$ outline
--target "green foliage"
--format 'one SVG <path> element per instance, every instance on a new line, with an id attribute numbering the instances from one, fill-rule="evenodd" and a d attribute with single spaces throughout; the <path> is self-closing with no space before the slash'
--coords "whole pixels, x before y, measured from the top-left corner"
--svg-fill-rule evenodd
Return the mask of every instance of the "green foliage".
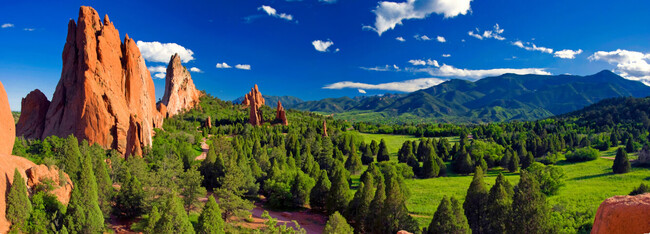
<path id="1" fill-rule="evenodd" d="M 535 160 L 533 155 L 531 154 L 533 153 L 527 153 L 523 158 L 523 159 L 521 163 L 521 167 L 522 169 L 526 169 L 534 163 L 535 163 Z"/>
<path id="2" fill-rule="evenodd" d="M 509 160 L 508 165 L 508 171 L 512 172 L 513 173 L 519 170 L 519 162 L 520 162 L 519 158 L 517 154 L 513 154 L 512 158 Z"/>
<path id="3" fill-rule="evenodd" d="M 136 176 L 131 176 L 130 172 L 127 172 L 126 182 L 122 184 L 121 188 L 115 198 L 115 205 L 114 210 L 116 215 L 120 217 L 129 218 L 133 218 L 138 216 L 143 213 L 144 204 L 144 200 L 145 194 L 142 185 Z"/>
<path id="4" fill-rule="evenodd" d="M 166 205 L 162 210 L 160 219 L 156 222 L 155 229 L 154 229 L 156 233 L 195 233 L 193 226 L 190 222 L 177 193 L 171 192 L 165 197 L 166 201 Z"/>
<path id="5" fill-rule="evenodd" d="M 463 206 L 469 225 L 471 229 L 474 233 L 484 233 L 489 221 L 487 215 L 488 210 L 487 205 L 488 191 L 485 184 L 483 180 L 483 170 L 477 166 L 472 181 L 468 189 Z"/>
<path id="6" fill-rule="evenodd" d="M 565 155 L 567 161 L 572 162 L 581 162 L 594 160 L 598 158 L 599 154 L 598 150 L 594 149 L 590 147 L 587 147 L 583 148 L 577 149 Z"/>
<path id="7" fill-rule="evenodd" d="M 65 219 L 65 224 L 69 232 L 74 233 L 98 233 L 103 231 L 104 227 L 104 217 L 98 203 L 98 191 L 92 165 L 92 160 L 87 154 L 80 168 L 80 174 L 72 192 Z"/>
<path id="8" fill-rule="evenodd" d="M 426 230 L 426 234 L 448 234 L 467 234 L 472 233 L 470 229 L 462 209 L 459 204 L 453 197 L 451 202 L 446 195 L 441 201 L 436 212 L 435 213 L 431 222 Z"/>
<path id="9" fill-rule="evenodd" d="M 627 156 L 627 154 L 623 148 L 619 148 L 617 151 L 612 168 L 613 172 L 616 174 L 621 174 L 629 172 L 631 168 L 631 166 Z"/>
<path id="10" fill-rule="evenodd" d="M 180 185 L 180 194 L 183 198 L 183 203 L 185 208 L 188 212 L 195 208 L 200 207 L 203 203 L 198 199 L 204 197 L 207 193 L 205 188 L 200 186 L 204 178 L 200 174 L 200 172 L 194 167 L 183 172 L 179 175 Z"/>
<path id="11" fill-rule="evenodd" d="M 370 214 L 370 206 L 372 201 L 374 197 L 375 189 L 373 176 L 369 174 L 363 178 L 352 200 L 349 204 L 348 209 L 346 213 L 346 217 L 352 221 L 355 228 L 360 232 L 364 232 L 366 229 L 365 222 L 367 218 Z"/>
<path id="12" fill-rule="evenodd" d="M 42 191 L 33 195 L 31 201 L 33 208 L 28 221 L 28 225 L 26 231 L 28 233 L 52 233 L 57 231 L 57 227 L 61 220 L 65 207 L 57 199 L 54 195 Z"/>
<path id="13" fill-rule="evenodd" d="M 474 170 L 474 164 L 464 146 L 463 145 L 459 151 L 458 151 L 454 157 L 453 167 L 455 172 L 459 174 L 469 174 L 473 172 Z"/>
<path id="14" fill-rule="evenodd" d="M 269 215 L 268 211 L 264 211 L 263 215 L 262 213 L 262 218 L 268 220 L 264 223 L 267 227 L 267 231 L 266 229 L 265 233 L 278 234 L 306 234 L 306 230 L 302 229 L 298 223 L 297 223 L 294 219 L 293 224 L 295 228 L 287 226 L 286 223 L 283 225 L 278 225 L 278 220 L 273 218 Z"/>
<path id="15" fill-rule="evenodd" d="M 82 156 L 79 149 L 79 144 L 77 139 L 73 135 L 69 135 L 65 140 L 65 145 L 63 146 L 63 150 L 61 155 L 58 159 L 62 161 L 62 165 L 59 166 L 69 175 L 74 184 L 79 180 L 79 176 L 82 172 L 80 170 L 82 163 Z"/>
<path id="16" fill-rule="evenodd" d="M 360 172 L 362 168 L 362 162 L 354 147 L 352 147 L 349 155 L 345 163 L 345 168 L 353 174 L 356 174 Z"/>
<path id="17" fill-rule="evenodd" d="M 400 184 L 396 170 L 394 167 L 390 167 L 390 171 L 386 177 L 386 198 L 383 203 L 384 203 L 380 214 L 380 218 L 382 221 L 383 230 L 386 232 L 395 233 L 401 230 L 406 230 L 412 232 L 420 231 L 417 223 L 410 215 L 406 206 L 407 196 L 403 193 L 403 189 Z"/>
<path id="18" fill-rule="evenodd" d="M 354 233 L 354 229 L 348 224 L 346 220 L 339 212 L 336 212 L 331 215 L 330 215 L 328 220 L 323 231 L 323 234 L 337 234 Z"/>
<path id="19" fill-rule="evenodd" d="M 383 139 L 382 139 L 378 147 L 377 156 L 377 160 L 378 162 L 389 161 L 389 159 L 390 161 L 389 152 L 386 145 L 386 141 Z"/>
<path id="20" fill-rule="evenodd" d="M 104 160 L 100 159 L 95 161 L 95 171 L 97 182 L 99 202 L 100 209 L 101 209 L 105 219 L 110 217 L 113 208 L 112 201 L 115 194 L 115 190 L 112 185 L 114 185 L 110 177 Z"/>
<path id="21" fill-rule="evenodd" d="M 26 186 L 25 181 L 19 171 L 15 169 L 12 182 L 11 187 L 8 194 L 6 198 L 6 217 L 8 221 L 12 223 L 11 229 L 16 231 L 25 230 L 26 224 L 32 210 L 32 205 L 29 199 Z"/>
<path id="22" fill-rule="evenodd" d="M 349 202 L 351 198 L 349 191 L 349 184 L 347 178 L 345 169 L 339 166 L 335 170 L 332 177 L 331 188 L 327 194 L 326 205 L 326 209 L 329 214 L 332 214 L 337 211 L 340 212 L 345 212 L 347 208 Z"/>
<path id="23" fill-rule="evenodd" d="M 144 233 L 155 233 L 155 230 L 157 222 L 160 220 L 161 216 L 157 206 L 154 206 L 151 210 L 146 221 L 146 225 L 144 231 Z"/>
<path id="24" fill-rule="evenodd" d="M 216 202 L 213 196 L 209 196 L 208 200 L 200 215 L 198 219 L 197 229 L 197 233 L 204 234 L 213 234 L 224 233 L 224 229 L 225 223 L 222 218 L 222 214 L 221 210 L 219 206 Z"/>
<path id="25" fill-rule="evenodd" d="M 515 188 L 511 211 L 510 220 L 507 225 L 509 233 L 548 233 L 553 231 L 549 225 L 549 218 L 550 212 L 547 206 L 545 196 L 540 190 L 539 184 L 531 174 L 524 170 L 522 170 L 519 184 Z"/>
<path id="26" fill-rule="evenodd" d="M 539 182 L 540 188 L 542 192 L 548 196 L 556 195 L 561 187 L 565 184 L 564 180 L 566 176 L 564 170 L 560 167 L 555 166 L 551 165 L 546 166 L 541 163 L 536 162 L 526 169 L 535 180 Z"/>
<path id="27" fill-rule="evenodd" d="M 501 172 L 497 178 L 494 186 L 490 189 L 486 204 L 487 210 L 487 226 L 485 229 L 486 233 L 506 233 L 507 223 L 509 222 L 510 214 L 510 210 L 512 202 L 512 196 L 514 192 L 511 186 Z"/>
<path id="28" fill-rule="evenodd" d="M 299 170 L 296 174 L 296 176 L 293 182 L 290 193 L 292 196 L 293 202 L 293 206 L 298 207 L 302 207 L 309 204 L 310 194 L 315 185 L 315 181 L 308 175 Z"/>
<path id="29" fill-rule="evenodd" d="M 325 209 L 327 201 L 328 195 L 330 191 L 332 185 L 328 177 L 328 173 L 324 170 L 322 170 L 319 175 L 316 183 L 310 193 L 310 204 L 313 209 L 319 210 Z"/>
<path id="30" fill-rule="evenodd" d="M 635 188 L 629 195 L 632 196 L 646 193 L 650 193 L 650 186 L 647 185 L 643 183 L 642 183 L 638 186 L 640 187 Z"/>

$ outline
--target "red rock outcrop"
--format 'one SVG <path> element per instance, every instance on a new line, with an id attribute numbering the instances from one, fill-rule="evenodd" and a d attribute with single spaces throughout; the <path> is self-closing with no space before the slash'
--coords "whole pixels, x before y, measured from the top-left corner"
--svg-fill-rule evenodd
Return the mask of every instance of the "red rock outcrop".
<path id="1" fill-rule="evenodd" d="M 4 87 L 0 81 L 0 154 L 11 154 L 15 140 L 15 129 L 14 120 L 6 93 Z M 4 215 L 4 212 L 1 213 Z"/>
<path id="2" fill-rule="evenodd" d="M 278 120 L 282 125 L 287 126 L 288 126 L 288 121 L 286 117 L 286 112 L 282 105 L 280 101 L 278 101 L 277 105 L 276 116 L 276 120 Z"/>
<path id="3" fill-rule="evenodd" d="M 33 188 L 37 186 L 42 183 L 46 180 L 50 180 L 54 183 L 55 187 L 50 193 L 56 196 L 62 204 L 67 205 L 69 201 L 72 190 L 73 189 L 72 182 L 68 175 L 64 173 L 63 178 L 59 175 L 59 170 L 55 166 L 49 167 L 45 165 L 37 165 L 25 170 L 27 180 L 26 180 L 28 188 Z M 62 178 L 64 181 L 61 181 Z"/>
<path id="4" fill-rule="evenodd" d="M 256 107 L 259 108 L 264 105 L 265 105 L 265 100 L 259 90 L 257 84 L 255 84 L 251 91 L 244 96 L 244 101 L 243 99 L 242 104 L 246 106 L 250 106 L 253 102 L 255 99 Z"/>
<path id="5" fill-rule="evenodd" d="M 615 233 L 627 234 L 646 233 L 650 232 L 650 194 L 646 193 L 641 195 L 633 196 L 615 196 L 607 199 L 599 206 L 591 233 L 596 234 L 606 233 L 610 234 Z"/>
<path id="6" fill-rule="evenodd" d="M 166 82 L 164 95 L 161 102 L 167 107 L 168 118 L 169 117 L 176 115 L 186 110 L 192 109 L 194 107 L 198 104 L 201 93 L 197 90 L 194 84 L 189 71 L 181 63 L 181 59 L 179 55 L 175 53 L 171 58 L 166 71 Z"/>
<path id="7" fill-rule="evenodd" d="M 37 166 L 26 158 L 10 155 L 16 135 L 14 122 L 12 122 L 11 112 L 7 96 L 4 87 L 0 81 L 0 176 L 3 176 L 0 179 L 0 233 L 8 233 L 11 224 L 6 218 L 6 196 L 12 185 L 14 173 L 16 169 L 27 180 L 28 191 L 34 191 L 34 187 L 42 182 L 45 178 L 49 178 L 53 175 L 57 176 L 52 180 L 59 183 L 59 174 L 58 170 L 48 168 L 46 172 L 43 167 L 47 168 L 46 166 Z M 67 180 L 64 186 L 56 188 L 53 193 L 63 204 L 67 204 L 70 198 L 72 187 L 72 183 L 65 173 L 64 176 Z"/>
<path id="8" fill-rule="evenodd" d="M 212 121 L 210 116 L 208 116 L 206 120 L 205 125 L 206 128 L 211 129 L 212 127 Z"/>
<path id="9" fill-rule="evenodd" d="M 260 126 L 263 122 L 262 114 L 260 110 L 259 111 L 257 103 L 257 99 L 256 97 L 252 97 L 249 102 L 250 106 L 249 119 L 249 123 L 254 126 Z"/>
<path id="10" fill-rule="evenodd" d="M 18 122 L 16 125 L 16 136 L 22 136 L 29 139 L 40 139 L 43 133 L 45 120 L 50 103 L 50 102 L 47 98 L 40 90 L 36 89 L 28 94 L 25 98 L 22 99 L 21 106 L 21 114 Z"/>
<path id="11" fill-rule="evenodd" d="M 136 43 L 126 35 L 123 44 L 117 30 L 107 16 L 101 21 L 97 12 L 90 7 L 81 6 L 78 21 L 70 20 L 68 27 L 68 33 L 63 53 L 63 67 L 60 79 L 47 113 L 42 138 L 52 135 L 63 137 L 73 134 L 80 140 L 86 139 L 91 144 L 97 143 L 103 147 L 115 149 L 125 156 L 141 153 L 142 147 L 151 145 L 154 123 L 159 115 L 156 109 L 154 84 Z"/>
<path id="12" fill-rule="evenodd" d="M 322 135 L 325 137 L 328 137 L 326 122 L 326 120 L 323 120 L 323 131 Z"/>

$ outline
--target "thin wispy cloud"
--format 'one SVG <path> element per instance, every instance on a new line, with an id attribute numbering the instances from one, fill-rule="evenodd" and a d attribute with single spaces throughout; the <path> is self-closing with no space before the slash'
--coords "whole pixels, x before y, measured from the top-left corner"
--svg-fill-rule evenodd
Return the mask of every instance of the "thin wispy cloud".
<path id="1" fill-rule="evenodd" d="M 10 28 L 14 27 L 14 24 L 9 23 L 5 23 L 0 26 L 2 28 Z"/>
<path id="2" fill-rule="evenodd" d="M 415 68 L 411 69 L 407 69 L 407 71 L 414 72 L 423 72 L 427 73 L 432 76 L 462 78 L 462 79 L 475 80 L 481 79 L 486 77 L 497 76 L 508 73 L 519 74 L 527 74 L 548 75 L 552 75 L 544 68 L 506 68 L 484 69 L 463 69 L 454 67 L 450 65 L 444 64 L 439 67 Z"/>
<path id="3" fill-rule="evenodd" d="M 470 36 L 481 40 L 485 39 L 489 39 L 492 38 L 498 40 L 505 40 L 505 37 L 501 36 L 501 35 L 504 31 L 504 29 L 500 28 L 498 23 L 494 25 L 493 30 L 486 30 L 481 33 L 481 32 L 477 27 L 475 31 L 469 31 L 468 34 Z"/>
<path id="4" fill-rule="evenodd" d="M 449 58 L 447 57 L 451 57 L 451 54 L 442 54 L 442 57 Z"/>
<path id="5" fill-rule="evenodd" d="M 233 68 L 231 66 L 224 62 L 221 63 L 217 63 L 216 66 L 216 68 L 223 69 Z"/>
<path id="6" fill-rule="evenodd" d="M 361 69 L 371 71 L 401 71 L 400 67 L 394 64 L 393 65 L 389 65 L 372 67 L 360 67 Z"/>
<path id="7" fill-rule="evenodd" d="M 545 47 L 539 47 L 532 43 L 528 42 L 525 43 L 521 41 L 516 41 L 511 44 L 515 46 L 521 48 L 522 48 L 529 51 L 539 51 L 543 53 L 553 54 L 553 49 Z"/>
<path id="8" fill-rule="evenodd" d="M 427 65 L 430 66 L 439 67 L 439 65 L 438 61 L 429 59 L 425 60 L 427 61 L 420 59 L 412 59 L 414 60 L 409 60 L 408 62 L 415 66 L 423 66 Z"/>
<path id="9" fill-rule="evenodd" d="M 33 28 L 25 28 L 22 30 L 30 32 L 35 31 L 35 29 Z"/>
<path id="10" fill-rule="evenodd" d="M 417 19 L 423 19 L 434 13 L 442 15 L 446 18 L 451 18 L 460 15 L 464 15 L 470 12 L 470 4 L 471 0 L 407 0 L 403 2 L 380 1 L 375 9 L 371 11 L 376 15 L 374 26 L 364 26 L 365 29 L 371 29 L 376 32 L 380 36 L 385 32 L 394 28 L 398 25 L 402 24 L 404 20 Z"/>
<path id="11" fill-rule="evenodd" d="M 401 42 L 404 42 L 406 40 L 402 37 L 396 37 L 395 39 Z"/>
<path id="12" fill-rule="evenodd" d="M 416 34 L 415 36 L 414 34 L 414 38 L 417 40 L 426 41 L 428 41 L 433 40 L 426 35 L 420 35 Z"/>
<path id="13" fill-rule="evenodd" d="M 151 62 L 155 62 L 168 63 L 172 55 L 179 54 L 182 62 L 185 63 L 194 60 L 193 51 L 175 43 L 161 43 L 157 41 L 149 42 L 137 41 L 137 45 L 142 55 L 145 60 Z"/>
<path id="14" fill-rule="evenodd" d="M 291 21 L 293 20 L 293 16 L 289 14 L 283 13 L 278 13 L 277 10 L 270 6 L 265 5 L 261 5 L 263 6 L 258 7 L 258 10 L 263 11 L 269 15 L 270 16 L 282 19 L 289 21 Z"/>
<path id="15" fill-rule="evenodd" d="M 428 88 L 439 84 L 445 81 L 444 79 L 434 78 L 419 78 L 421 79 L 416 79 L 394 82 L 375 84 L 362 83 L 360 82 L 344 81 L 326 85 L 322 89 L 348 89 L 346 88 L 358 89 L 358 92 L 362 93 L 366 93 L 365 89 L 366 90 L 383 90 L 390 91 L 409 92 L 413 92 L 419 90 Z"/>

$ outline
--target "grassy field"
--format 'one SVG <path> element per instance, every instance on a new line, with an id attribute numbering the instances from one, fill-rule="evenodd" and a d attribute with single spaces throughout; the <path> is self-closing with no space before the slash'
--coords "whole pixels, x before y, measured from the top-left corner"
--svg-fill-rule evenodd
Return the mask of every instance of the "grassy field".
<path id="1" fill-rule="evenodd" d="M 566 174 L 565 185 L 560 189 L 558 194 L 547 198 L 548 203 L 557 211 L 567 214 L 579 214 L 590 217 L 591 223 L 600 203 L 607 198 L 616 195 L 626 195 L 641 183 L 650 181 L 650 170 L 642 168 L 634 168 L 630 173 L 618 175 L 611 173 L 612 159 L 599 158 L 593 161 L 578 163 L 567 163 L 561 162 L 557 165 L 563 168 Z M 407 206 L 412 215 L 416 218 L 422 227 L 427 227 L 439 203 L 443 196 L 452 196 L 463 201 L 472 178 L 471 176 L 451 175 L 447 177 L 424 179 L 412 179 L 405 181 L 411 193 Z M 407 140 L 417 140 L 413 137 L 397 135 L 362 134 L 366 141 L 385 139 L 393 161 L 393 159 L 402 143 Z M 500 169 L 489 170 L 485 180 L 490 188 L 493 184 Z M 519 174 L 505 173 L 507 179 L 514 185 L 519 181 Z M 615 157 L 616 148 L 612 148 L 607 151 L 600 152 L 602 157 Z M 631 154 L 630 158 L 636 158 L 636 154 Z M 459 140 L 452 137 L 451 142 Z"/>

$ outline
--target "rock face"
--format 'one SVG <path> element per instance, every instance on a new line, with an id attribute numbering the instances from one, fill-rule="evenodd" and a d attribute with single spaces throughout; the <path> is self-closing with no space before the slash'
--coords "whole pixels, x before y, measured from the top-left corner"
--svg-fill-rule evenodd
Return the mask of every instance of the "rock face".
<path id="1" fill-rule="evenodd" d="M 211 129 L 212 127 L 212 121 L 210 116 L 208 116 L 206 120 L 205 125 L 206 128 Z"/>
<path id="2" fill-rule="evenodd" d="M 14 121 L 9 104 L 8 98 L 5 91 L 4 87 L 0 81 L 0 154 L 11 154 L 15 140 L 15 128 Z M 5 212 L 1 212 L 3 216 Z"/>
<path id="3" fill-rule="evenodd" d="M 326 122 L 326 120 L 323 120 L 323 131 L 322 135 L 325 137 L 328 137 Z"/>
<path id="4" fill-rule="evenodd" d="M 47 112 L 42 138 L 52 135 L 63 137 L 73 134 L 80 140 L 87 139 L 90 144 L 97 143 L 103 147 L 115 149 L 124 156 L 137 155 L 142 151 L 142 147 L 151 145 L 154 124 L 159 116 L 155 103 L 155 90 L 153 81 L 138 48 L 133 40 L 126 35 L 123 44 L 117 30 L 107 16 L 101 21 L 97 12 L 90 7 L 80 7 L 78 22 L 69 21 L 67 38 L 63 52 L 63 69 L 51 103 Z"/>
<path id="5" fill-rule="evenodd" d="M 190 73 L 181 63 L 181 59 L 179 55 L 175 54 L 171 58 L 166 71 L 166 82 L 164 95 L 161 102 L 167 107 L 168 118 L 170 117 L 183 112 L 183 110 L 188 110 L 193 108 L 199 103 L 200 93 L 196 88 L 191 77 Z"/>
<path id="6" fill-rule="evenodd" d="M 615 196 L 607 199 L 599 206 L 591 233 L 593 234 L 610 233 L 646 233 L 650 232 L 650 194 L 646 193 L 641 195 L 633 196 Z"/>
<path id="7" fill-rule="evenodd" d="M 257 98 L 254 97 L 250 99 L 250 106 L 249 119 L 249 123 L 254 126 L 258 126 L 262 125 L 263 121 L 262 113 L 261 112 L 258 108 L 257 102 Z"/>
<path id="8" fill-rule="evenodd" d="M 276 120 L 278 120 L 282 125 L 287 126 L 288 126 L 288 121 L 286 117 L 286 112 L 282 105 L 280 101 L 278 101 L 277 105 L 276 116 Z"/>
<path id="9" fill-rule="evenodd" d="M 251 106 L 253 102 L 254 101 L 255 101 L 255 105 L 258 109 L 259 108 L 264 105 L 265 105 L 265 100 L 259 90 L 257 84 L 255 84 L 251 91 L 245 95 L 244 99 L 241 103 L 246 106 Z"/>
<path id="10" fill-rule="evenodd" d="M 2 176 L 0 182 L 0 233 L 8 233 L 11 224 L 6 218 L 6 196 L 12 185 L 14 173 L 16 169 L 25 178 L 28 191 L 34 191 L 34 187 L 42 182 L 47 178 L 51 178 L 57 185 L 59 182 L 59 171 L 56 169 L 50 169 L 43 165 L 37 166 L 26 158 L 10 155 L 16 135 L 14 122 L 10 121 L 11 112 L 5 89 L 0 81 L 0 176 Z M 66 181 L 61 187 L 57 187 L 53 192 L 61 203 L 67 204 L 70 198 L 72 187 L 72 183 L 67 175 L 63 174 Z"/>
<path id="11" fill-rule="evenodd" d="M 21 114 L 18 122 L 16 125 L 16 136 L 23 136 L 29 139 L 40 138 L 43 133 L 46 115 L 50 104 L 50 102 L 44 94 L 40 90 L 36 89 L 28 94 L 25 98 L 22 99 L 21 106 Z"/>

